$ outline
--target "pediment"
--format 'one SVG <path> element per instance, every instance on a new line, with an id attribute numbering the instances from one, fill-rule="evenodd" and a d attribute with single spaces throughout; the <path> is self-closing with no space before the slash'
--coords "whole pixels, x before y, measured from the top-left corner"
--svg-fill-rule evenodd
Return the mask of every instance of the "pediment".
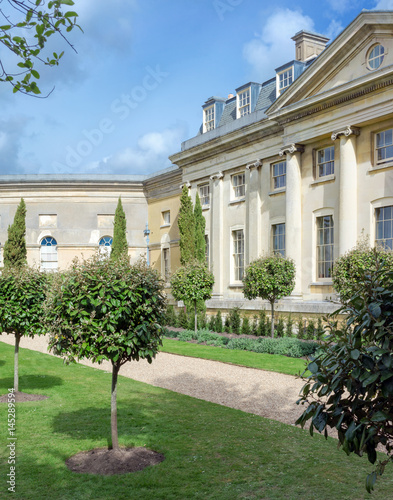
<path id="1" fill-rule="evenodd" d="M 297 108 L 326 99 L 330 99 L 353 88 L 366 85 L 370 82 L 385 77 L 388 73 L 393 74 L 393 11 L 368 11 L 362 13 L 341 33 L 274 103 L 267 111 L 267 115 L 273 118 L 277 115 L 284 114 L 292 108 Z M 373 48 L 378 45 L 383 47 L 383 59 L 381 64 L 376 68 L 371 67 L 369 57 Z"/>

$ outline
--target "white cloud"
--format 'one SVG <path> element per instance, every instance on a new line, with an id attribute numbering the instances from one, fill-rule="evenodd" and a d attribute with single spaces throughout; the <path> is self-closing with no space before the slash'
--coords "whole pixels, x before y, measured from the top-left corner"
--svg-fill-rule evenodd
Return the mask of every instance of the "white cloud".
<path id="1" fill-rule="evenodd" d="M 393 10 L 393 0 L 379 0 L 376 4 L 373 10 Z"/>
<path id="2" fill-rule="evenodd" d="M 150 132 L 140 137 L 135 148 L 126 148 L 98 162 L 94 162 L 89 164 L 86 169 L 89 173 L 104 174 L 108 174 L 112 173 L 129 175 L 138 174 L 142 175 L 157 171 L 170 166 L 171 165 L 168 156 L 177 152 L 180 148 L 181 141 L 185 139 L 187 133 L 183 124 L 176 127 L 166 129 L 160 132 Z"/>
<path id="3" fill-rule="evenodd" d="M 281 65 L 295 58 L 295 45 L 291 38 L 300 30 L 314 31 L 314 22 L 309 16 L 303 15 L 300 11 L 296 11 L 288 9 L 278 9 L 275 13 L 268 18 L 262 29 L 261 34 L 256 34 L 254 39 L 247 43 L 243 49 L 243 53 L 246 60 L 252 65 L 257 81 L 263 81 L 270 78 L 275 74 L 274 70 Z"/>

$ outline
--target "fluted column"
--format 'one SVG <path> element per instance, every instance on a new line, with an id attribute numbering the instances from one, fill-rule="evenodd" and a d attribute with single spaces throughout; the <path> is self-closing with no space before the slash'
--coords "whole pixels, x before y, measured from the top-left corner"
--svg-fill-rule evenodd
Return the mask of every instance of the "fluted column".
<path id="1" fill-rule="evenodd" d="M 332 140 L 339 138 L 340 142 L 339 188 L 339 205 L 338 224 L 339 246 L 339 254 L 341 255 L 355 246 L 357 239 L 357 169 L 356 146 L 356 138 L 360 133 L 359 129 L 348 126 L 332 133 Z"/>
<path id="2" fill-rule="evenodd" d="M 213 290 L 213 298 L 222 298 L 223 293 L 224 248 L 223 227 L 223 172 L 218 173 L 210 176 L 210 181 L 211 201 L 210 214 L 211 218 L 210 223 L 211 269 L 214 275 L 215 279 Z"/>
<path id="3" fill-rule="evenodd" d="M 246 167 L 246 183 L 247 187 L 246 198 L 246 259 L 245 263 L 247 266 L 250 262 L 258 257 L 260 253 L 259 237 L 261 228 L 260 205 L 260 169 L 261 163 L 258 159 L 256 162 L 248 164 Z"/>
<path id="4" fill-rule="evenodd" d="M 304 150 L 303 146 L 296 144 L 292 144 L 281 149 L 279 153 L 282 156 L 286 155 L 286 205 L 285 238 L 286 256 L 290 258 L 295 262 L 296 270 L 296 278 L 295 287 L 292 296 L 300 296 L 302 288 L 301 278 L 302 258 L 302 203 L 301 180 L 301 154 Z"/>

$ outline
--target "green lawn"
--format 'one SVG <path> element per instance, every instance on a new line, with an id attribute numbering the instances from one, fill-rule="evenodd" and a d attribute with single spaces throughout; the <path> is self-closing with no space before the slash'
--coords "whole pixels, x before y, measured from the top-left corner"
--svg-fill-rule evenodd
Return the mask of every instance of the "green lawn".
<path id="1" fill-rule="evenodd" d="M 258 353 L 246 351 L 228 349 L 217 347 L 198 344 L 175 340 L 168 338 L 164 338 L 162 351 L 175 354 L 224 362 L 243 366 L 292 375 L 297 375 L 304 372 L 306 360 L 302 359 L 292 358 L 286 356 Z"/>
<path id="2" fill-rule="evenodd" d="M 150 499 L 154 500 L 219 499 L 253 499 L 318 500 L 370 498 L 363 487 L 366 473 L 373 468 L 365 459 L 346 456 L 331 438 L 327 442 L 320 436 L 310 437 L 307 432 L 297 428 L 120 377 L 118 394 L 119 408 L 119 439 L 123 446 L 146 446 L 164 454 L 166 459 L 160 464 L 137 473 L 114 476 L 81 475 L 70 472 L 65 465 L 65 459 L 79 451 L 106 446 L 110 419 L 110 374 L 80 365 L 65 366 L 60 359 L 21 348 L 20 359 L 20 387 L 22 391 L 48 395 L 48 400 L 17 404 L 17 438 L 16 493 L 7 497 L 6 405 L 0 404 L 0 417 L 3 443 L 0 454 L 0 498 L 14 498 L 20 500 L 67 500 Z M 0 392 L 5 394 L 12 383 L 12 347 L 0 342 Z M 393 472 L 390 468 L 380 482 L 372 498 L 378 500 L 392 498 Z"/>

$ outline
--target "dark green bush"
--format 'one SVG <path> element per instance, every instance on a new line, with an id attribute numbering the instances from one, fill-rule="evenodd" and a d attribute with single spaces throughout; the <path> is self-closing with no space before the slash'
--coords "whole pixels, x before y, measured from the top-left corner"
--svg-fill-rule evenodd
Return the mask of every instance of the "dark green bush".
<path id="1" fill-rule="evenodd" d="M 305 335 L 304 322 L 302 317 L 299 317 L 297 323 L 297 338 L 300 339 L 304 339 Z"/>
<path id="2" fill-rule="evenodd" d="M 282 316 L 279 316 L 277 323 L 275 326 L 275 334 L 278 338 L 283 337 L 284 337 L 285 327 L 284 322 Z"/>
<path id="3" fill-rule="evenodd" d="M 306 328 L 305 337 L 307 340 L 311 340 L 314 339 L 315 333 L 315 324 L 314 320 L 309 320 Z"/>
<path id="4" fill-rule="evenodd" d="M 220 333 L 223 331 L 223 327 L 221 311 L 219 310 L 218 309 L 215 319 L 215 330 L 213 331 Z"/>
<path id="5" fill-rule="evenodd" d="M 229 311 L 229 320 L 231 331 L 232 333 L 239 334 L 241 333 L 241 322 L 240 309 L 237 307 L 234 308 Z"/>
<path id="6" fill-rule="evenodd" d="M 246 317 L 244 317 L 242 322 L 241 333 L 245 335 L 250 335 L 251 333 L 251 329 L 249 319 L 246 315 Z"/>
<path id="7" fill-rule="evenodd" d="M 293 321 L 291 316 L 290 314 L 287 318 L 286 326 L 285 331 L 285 336 L 288 337 L 293 337 Z"/>
<path id="8" fill-rule="evenodd" d="M 179 327 L 187 329 L 189 325 L 189 322 L 187 314 L 183 307 L 182 309 L 181 307 L 177 320 L 177 323 Z"/>
<path id="9" fill-rule="evenodd" d="M 263 337 L 264 336 L 268 336 L 270 333 L 270 326 L 268 320 L 266 316 L 266 312 L 262 309 L 259 313 L 258 335 Z"/>

